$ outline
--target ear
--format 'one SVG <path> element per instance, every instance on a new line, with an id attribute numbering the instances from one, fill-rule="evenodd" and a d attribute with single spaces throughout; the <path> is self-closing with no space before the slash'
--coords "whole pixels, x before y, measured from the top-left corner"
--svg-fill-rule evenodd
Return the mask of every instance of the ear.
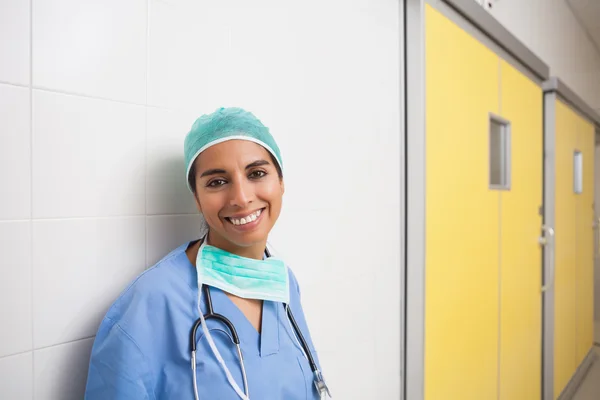
<path id="1" fill-rule="evenodd" d="M 282 196 L 285 192 L 285 184 L 283 178 L 280 180 L 280 184 Z"/>

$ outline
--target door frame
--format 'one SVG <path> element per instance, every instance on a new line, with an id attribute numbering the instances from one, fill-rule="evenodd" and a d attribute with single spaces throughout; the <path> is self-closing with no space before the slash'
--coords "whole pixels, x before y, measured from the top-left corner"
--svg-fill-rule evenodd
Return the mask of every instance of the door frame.
<path id="1" fill-rule="evenodd" d="M 548 228 L 555 228 L 555 210 L 556 166 L 555 162 L 556 114 L 556 104 L 559 99 L 596 126 L 596 147 L 598 143 L 598 137 L 600 130 L 600 115 L 590 107 L 571 89 L 557 77 L 552 77 L 543 83 L 544 97 L 544 188 L 543 223 L 546 230 L 543 234 L 547 240 L 543 254 L 543 279 L 544 291 L 542 304 L 543 310 L 543 321 L 542 338 L 543 348 L 542 357 L 543 363 L 542 367 L 543 375 L 542 385 L 543 400 L 555 400 L 554 385 L 554 335 L 555 313 L 555 292 L 554 288 L 555 258 L 554 234 L 548 235 Z M 592 350 L 578 367 L 571 379 L 561 393 L 556 394 L 559 400 L 572 398 L 594 361 Z M 595 156 L 595 164 L 600 161 Z"/>
<path id="2" fill-rule="evenodd" d="M 600 128 L 597 124 L 595 135 L 595 146 L 594 151 L 595 155 L 594 160 L 594 209 L 595 213 L 594 230 L 594 236 L 594 346 L 600 346 L 600 261 L 600 184 L 597 179 L 600 179 Z"/>
<path id="3" fill-rule="evenodd" d="M 554 281 L 555 275 L 555 250 L 553 230 L 555 225 L 555 185 L 556 181 L 555 160 L 556 105 L 558 97 L 555 91 L 545 87 L 544 98 L 544 139 L 543 198 L 543 224 L 542 233 L 545 237 L 546 243 L 543 249 L 542 262 L 542 284 L 544 289 L 542 301 L 542 400 L 554 400 L 554 345 L 555 299 Z"/>

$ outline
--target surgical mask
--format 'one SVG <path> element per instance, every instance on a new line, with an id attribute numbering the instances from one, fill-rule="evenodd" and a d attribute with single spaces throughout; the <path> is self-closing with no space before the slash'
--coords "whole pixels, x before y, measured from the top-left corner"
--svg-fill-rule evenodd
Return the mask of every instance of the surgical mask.
<path id="1" fill-rule="evenodd" d="M 216 287 L 239 297 L 283 302 L 289 305 L 289 277 L 287 268 L 282 261 L 272 257 L 262 260 L 256 260 L 238 256 L 206 244 L 206 235 L 196 257 L 196 267 L 198 279 L 197 309 L 200 316 L 202 329 L 212 351 L 225 373 L 228 381 L 242 400 L 249 400 L 249 396 L 243 392 L 233 377 L 215 344 L 200 307 L 202 292 L 201 288 L 203 284 Z M 244 381 L 244 388 L 248 383 Z"/>
<path id="2" fill-rule="evenodd" d="M 205 240 L 199 249 L 196 264 L 199 288 L 203 284 L 215 287 L 241 298 L 262 300 L 289 303 L 289 277 L 287 267 L 282 260 L 272 257 L 259 260 L 239 256 L 207 244 Z"/>

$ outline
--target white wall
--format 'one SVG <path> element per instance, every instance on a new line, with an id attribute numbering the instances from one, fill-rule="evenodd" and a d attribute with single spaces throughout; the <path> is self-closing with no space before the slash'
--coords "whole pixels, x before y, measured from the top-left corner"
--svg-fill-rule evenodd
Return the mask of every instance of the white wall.
<path id="1" fill-rule="evenodd" d="M 537 55 L 549 65 L 551 74 L 560 78 L 593 108 L 600 110 L 600 55 L 593 43 L 575 17 L 565 0 L 491 0 L 492 8 L 488 10 L 492 15 Z"/>
<path id="2" fill-rule="evenodd" d="M 339 399 L 398 398 L 400 389 L 400 304 L 401 110 L 401 32 L 398 0 L 310 0 L 297 2 L 224 0 L 218 1 L 178 0 L 0 0 L 0 399 L 81 399 L 91 345 L 101 317 L 122 288 L 135 276 L 182 242 L 196 238 L 199 221 L 183 180 L 183 137 L 197 116 L 223 106 L 241 106 L 253 112 L 269 126 L 280 143 L 286 167 L 286 191 L 283 214 L 270 239 L 294 269 L 301 285 L 305 310 L 333 395 Z"/>

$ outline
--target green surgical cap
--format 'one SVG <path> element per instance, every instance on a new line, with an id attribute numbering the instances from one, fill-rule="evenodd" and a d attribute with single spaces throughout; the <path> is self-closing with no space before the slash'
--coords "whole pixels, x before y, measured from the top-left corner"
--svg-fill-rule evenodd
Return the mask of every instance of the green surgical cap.
<path id="1" fill-rule="evenodd" d="M 199 117 L 194 123 L 184 142 L 184 152 L 186 167 L 186 180 L 189 190 L 193 191 L 189 184 L 189 177 L 191 168 L 195 160 L 201 152 L 214 145 L 229 140 L 238 139 L 252 141 L 262 146 L 272 154 L 277 161 L 282 171 L 283 166 L 279 149 L 274 139 L 267 128 L 251 113 L 240 108 L 221 108 L 212 113 Z"/>

